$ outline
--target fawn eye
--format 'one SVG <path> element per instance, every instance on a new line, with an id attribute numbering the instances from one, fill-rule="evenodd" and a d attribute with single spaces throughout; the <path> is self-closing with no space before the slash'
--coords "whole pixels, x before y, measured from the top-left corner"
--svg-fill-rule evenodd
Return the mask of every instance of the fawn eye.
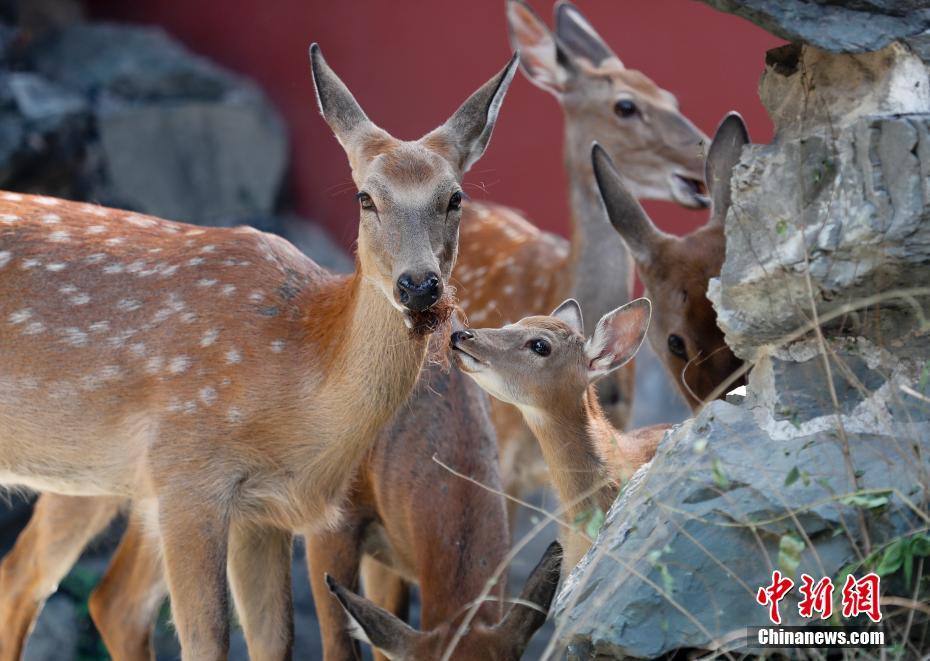
<path id="1" fill-rule="evenodd" d="M 369 210 L 375 210 L 375 205 L 370 195 L 364 192 L 359 192 L 356 196 L 359 202 L 362 209 Z"/>
<path id="2" fill-rule="evenodd" d="M 539 338 L 537 339 L 529 340 L 525 346 L 537 354 L 544 357 L 550 355 L 551 351 L 551 345 L 547 340 Z"/>
<path id="3" fill-rule="evenodd" d="M 461 208 L 463 197 L 461 191 L 457 191 L 452 194 L 449 201 L 448 208 L 451 211 L 457 210 Z"/>
<path id="4" fill-rule="evenodd" d="M 668 347 L 671 353 L 683 359 L 687 359 L 687 354 L 684 340 L 678 334 L 670 334 L 668 337 Z"/>
<path id="5" fill-rule="evenodd" d="M 632 100 L 626 99 L 620 99 L 615 104 L 614 110 L 616 114 L 624 118 L 629 118 L 636 114 L 639 111 L 636 105 Z"/>

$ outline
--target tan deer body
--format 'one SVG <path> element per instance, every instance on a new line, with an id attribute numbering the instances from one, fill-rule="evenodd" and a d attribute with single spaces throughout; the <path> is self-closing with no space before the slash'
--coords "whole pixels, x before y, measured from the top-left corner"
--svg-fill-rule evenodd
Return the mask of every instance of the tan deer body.
<path id="1" fill-rule="evenodd" d="M 618 486 L 652 458 L 668 425 L 659 425 L 628 433 L 614 429 L 600 408 L 593 383 L 631 360 L 645 337 L 651 307 L 647 299 L 639 299 L 603 316 L 591 337 L 586 342 L 580 306 L 571 298 L 548 316 L 531 316 L 499 329 L 470 329 L 452 334 L 452 346 L 460 368 L 493 397 L 518 407 L 537 439 L 569 522 L 590 517 L 595 507 L 606 513 L 616 496 Z M 564 531 L 567 568 L 574 566 L 590 546 L 590 540 L 578 530 Z"/>
<path id="2" fill-rule="evenodd" d="M 709 148 L 706 164 L 706 178 L 712 197 L 712 210 L 707 224 L 686 236 L 678 237 L 664 233 L 655 226 L 623 183 L 606 152 L 598 147 L 593 152 L 594 169 L 611 223 L 628 244 L 645 287 L 654 302 L 654 310 L 648 335 L 653 348 L 691 408 L 697 410 L 742 364 L 726 346 L 722 332 L 716 324 L 716 313 L 706 295 L 709 279 L 719 275 L 725 255 L 724 220 L 731 205 L 730 182 L 732 170 L 739 161 L 742 147 L 750 142 L 748 132 L 739 114 L 730 113 L 721 123 Z"/>
<path id="3" fill-rule="evenodd" d="M 0 361 L 4 366 L 0 403 L 0 482 L 66 495 L 130 497 L 159 541 L 184 658 L 224 658 L 228 644 L 226 568 L 253 657 L 286 657 L 292 637 L 289 590 L 290 538 L 293 530 L 311 530 L 334 523 L 355 470 L 384 424 L 406 400 L 419 374 L 429 333 L 446 322 L 450 306 L 443 292 L 457 251 L 462 175 L 484 151 L 515 66 L 513 61 L 465 102 L 446 124 L 416 142 L 399 142 L 372 124 L 314 46 L 310 57 L 321 110 L 347 152 L 359 192 L 361 215 L 356 273 L 343 277 L 329 275 L 284 241 L 252 230 L 205 229 L 64 201 L 7 194 L 0 207 L 0 324 Z M 26 630 L 0 634 L 0 658 L 16 658 Z M 52 580 L 39 575 L 32 598 L 41 603 Z M 62 556 L 48 562 L 49 571 L 61 570 Z M 3 570 L 2 578 L 16 583 L 16 575 Z"/>
<path id="4" fill-rule="evenodd" d="M 459 256 L 454 277 L 461 306 L 471 324 L 504 325 L 530 315 L 546 313 L 570 295 L 581 301 L 589 325 L 633 295 L 633 263 L 624 242 L 608 224 L 589 156 L 592 142 L 599 141 L 623 168 L 624 183 L 636 197 L 670 200 L 688 207 L 706 207 L 703 160 L 708 138 L 679 111 L 675 97 L 638 71 L 627 69 L 576 8 L 566 2 L 556 3 L 554 32 L 521 0 L 508 0 L 507 13 L 511 44 L 520 51 L 520 67 L 531 82 L 556 97 L 564 113 L 564 162 L 568 174 L 571 215 L 571 241 L 538 229 L 513 210 L 491 203 L 472 203 L 463 215 Z M 519 496 L 548 483 L 545 463 L 532 436 L 513 407 L 494 400 L 491 410 L 499 438 L 505 490 Z M 632 409 L 634 374 L 632 362 L 599 383 L 598 394 L 605 413 L 616 428 L 625 429 Z"/>

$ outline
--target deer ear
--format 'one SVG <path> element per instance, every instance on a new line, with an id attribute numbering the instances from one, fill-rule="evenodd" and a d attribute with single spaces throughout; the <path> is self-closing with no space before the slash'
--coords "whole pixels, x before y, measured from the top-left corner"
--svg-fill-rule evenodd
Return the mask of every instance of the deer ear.
<path id="1" fill-rule="evenodd" d="M 578 302 L 574 299 L 570 298 L 565 301 L 561 304 L 549 315 L 564 322 L 584 337 L 583 318 L 582 311 Z"/>
<path id="2" fill-rule="evenodd" d="M 623 66 L 620 60 L 588 21 L 574 5 L 566 0 L 563 0 L 555 5 L 555 17 L 556 35 L 565 48 L 575 57 L 583 58 L 596 67 L 608 60 L 614 60 L 619 67 Z"/>
<path id="3" fill-rule="evenodd" d="M 661 243 L 668 239 L 668 235 L 658 229 L 635 198 L 625 186 L 611 159 L 599 144 L 594 143 L 592 147 L 592 162 L 596 181 L 602 197 L 610 222 L 621 236 L 638 264 L 646 265 L 651 263 Z"/>
<path id="4" fill-rule="evenodd" d="M 344 149 L 351 158 L 365 138 L 377 135 L 387 137 L 386 133 L 371 122 L 346 86 L 327 64 L 317 43 L 315 43 L 310 46 L 310 55 L 311 67 L 318 105 L 323 116 Z"/>
<path id="5" fill-rule="evenodd" d="M 352 637 L 367 643 L 380 650 L 390 658 L 407 658 L 408 652 L 414 645 L 417 639 L 425 634 L 413 629 L 394 615 L 381 608 L 364 598 L 345 588 L 327 574 L 325 580 L 332 594 L 340 603 L 347 615 L 349 632 Z"/>
<path id="6" fill-rule="evenodd" d="M 731 191 L 730 182 L 733 169 L 739 161 L 742 149 L 750 140 L 748 130 L 741 116 L 736 112 L 729 112 L 719 126 L 709 148 L 705 164 L 705 181 L 710 190 L 712 201 L 712 208 L 709 223 L 723 223 L 731 203 Z"/>
<path id="7" fill-rule="evenodd" d="M 518 653 L 522 653 L 532 636 L 545 622 L 560 579 L 563 552 L 560 544 L 556 541 L 551 543 L 530 575 L 519 598 L 519 602 L 513 606 L 505 617 L 495 628 L 507 640 L 516 643 Z"/>
<path id="8" fill-rule="evenodd" d="M 514 54 L 506 66 L 496 75 L 474 92 L 444 124 L 424 137 L 423 141 L 442 145 L 450 162 L 463 174 L 482 156 L 488 144 L 504 98 L 515 73 L 517 65 L 517 54 Z"/>
<path id="9" fill-rule="evenodd" d="M 512 47 L 519 52 L 520 65 L 529 80 L 539 87 L 557 96 L 564 92 L 568 81 L 576 72 L 576 67 L 562 45 L 525 0 L 507 0 L 506 9 L 509 36 Z"/>
<path id="10" fill-rule="evenodd" d="M 633 358 L 644 340 L 651 315 L 651 302 L 645 298 L 639 298 L 611 312 L 600 319 L 593 335 L 585 344 L 585 354 L 588 361 L 588 380 L 592 382 L 617 369 Z"/>

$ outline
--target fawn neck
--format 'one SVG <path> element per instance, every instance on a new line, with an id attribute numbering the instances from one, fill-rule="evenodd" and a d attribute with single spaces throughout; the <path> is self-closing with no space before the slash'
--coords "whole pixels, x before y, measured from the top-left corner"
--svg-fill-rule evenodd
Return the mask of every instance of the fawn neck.
<path id="1" fill-rule="evenodd" d="M 565 130 L 565 164 L 568 176 L 572 224 L 571 252 L 569 259 L 569 268 L 571 275 L 571 289 L 569 293 L 581 303 L 586 328 L 594 328 L 598 320 L 618 304 L 633 297 L 633 263 L 625 244 L 608 220 L 594 176 L 591 160 L 591 145 L 594 137 L 587 128 L 580 123 L 567 118 Z"/>
<path id="2" fill-rule="evenodd" d="M 538 440 L 568 520 L 591 513 L 596 507 L 606 512 L 617 495 L 617 487 L 610 478 L 609 467 L 605 465 L 603 448 L 614 443 L 612 428 L 600 409 L 594 389 L 589 387 L 580 400 L 570 401 L 566 397 L 561 407 L 544 409 L 537 408 L 524 410 L 525 419 Z"/>

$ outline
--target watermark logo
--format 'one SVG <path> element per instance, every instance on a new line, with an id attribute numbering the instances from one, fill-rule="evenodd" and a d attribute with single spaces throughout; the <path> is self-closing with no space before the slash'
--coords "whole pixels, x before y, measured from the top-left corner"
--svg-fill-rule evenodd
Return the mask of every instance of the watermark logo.
<path id="1" fill-rule="evenodd" d="M 841 589 L 842 616 L 848 619 L 865 615 L 878 624 L 882 618 L 879 606 L 880 584 L 880 577 L 873 572 L 858 579 L 850 573 Z M 799 589 L 801 596 L 798 606 L 799 614 L 802 618 L 828 620 L 833 614 L 833 603 L 834 585 L 828 576 L 816 581 L 810 575 L 802 574 Z M 791 578 L 784 576 L 779 570 L 773 570 L 771 584 L 759 588 L 755 598 L 759 605 L 768 607 L 770 621 L 777 626 L 783 622 L 778 605 L 791 591 L 795 584 Z"/>

